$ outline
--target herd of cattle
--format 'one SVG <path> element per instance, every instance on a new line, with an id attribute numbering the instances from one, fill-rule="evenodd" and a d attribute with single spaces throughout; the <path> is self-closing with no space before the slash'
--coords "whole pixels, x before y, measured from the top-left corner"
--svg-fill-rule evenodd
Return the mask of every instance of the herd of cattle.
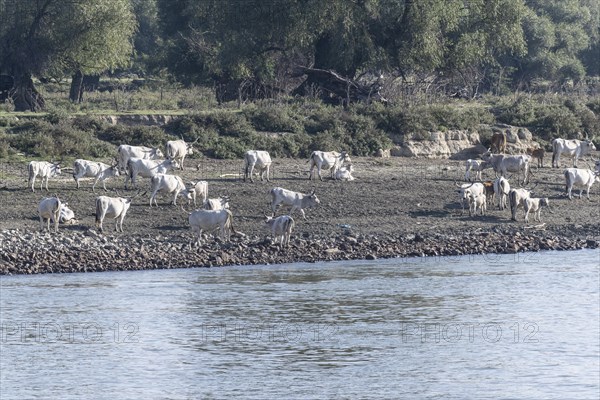
<path id="1" fill-rule="evenodd" d="M 510 205 L 512 220 L 516 221 L 517 210 L 521 207 L 525 209 L 525 221 L 529 222 L 529 213 L 534 213 L 534 220 L 542 222 L 540 215 L 542 206 L 549 207 L 548 198 L 538 198 L 532 197 L 534 188 L 511 188 L 506 176 L 510 173 L 517 173 L 517 182 L 521 184 L 520 174 L 523 175 L 522 185 L 527 184 L 531 174 L 530 165 L 533 158 L 538 159 L 538 168 L 543 167 L 544 149 L 527 149 L 527 154 L 516 155 L 496 154 L 492 151 L 505 151 L 506 137 L 502 134 L 492 136 L 492 147 L 482 155 L 482 160 L 467 159 L 465 169 L 465 180 L 471 181 L 471 173 L 475 172 L 475 179 L 480 180 L 482 171 L 488 168 L 494 169 L 497 178 L 492 181 L 478 182 L 460 185 L 459 194 L 464 212 L 465 203 L 469 208 L 469 215 L 475 215 L 478 211 L 484 216 L 489 204 L 494 204 L 497 197 L 497 205 L 500 210 L 507 208 L 507 200 Z M 580 158 L 597 150 L 591 140 L 576 140 L 554 139 L 552 143 L 553 154 L 552 161 L 552 167 L 559 168 L 560 157 L 564 154 L 573 158 L 573 168 L 568 168 L 563 171 L 568 199 L 572 199 L 572 191 L 575 186 L 580 188 L 579 198 L 585 187 L 588 200 L 590 188 L 600 174 L 600 161 L 595 160 L 595 168 L 577 168 L 577 163 Z"/>
<path id="2" fill-rule="evenodd" d="M 101 180 L 106 192 L 105 180 L 125 174 L 124 187 L 128 187 L 129 181 L 135 189 L 138 176 L 151 179 L 150 207 L 154 204 L 158 206 L 156 199 L 158 191 L 173 195 L 172 204 L 177 205 L 177 197 L 182 196 L 197 207 L 200 199 L 203 207 L 188 213 L 188 221 L 197 238 L 194 243 L 199 245 L 203 232 L 213 232 L 219 230 L 222 239 L 228 240 L 234 229 L 228 198 L 208 199 L 208 181 L 190 182 L 187 187 L 180 176 L 169 174 L 170 170 L 183 170 L 185 157 L 194 153 L 191 143 L 180 140 L 166 142 L 166 158 L 160 149 L 141 146 L 119 145 L 114 165 L 80 159 L 75 160 L 72 170 L 76 186 L 80 187 L 79 180 L 85 177 L 94 177 L 93 190 Z M 522 185 L 528 184 L 531 160 L 537 158 L 539 167 L 543 166 L 544 149 L 529 149 L 525 155 L 504 155 L 507 137 L 501 135 L 499 140 L 492 138 L 492 147 L 483 155 L 481 160 L 466 160 L 465 180 L 470 181 L 474 171 L 476 180 L 481 181 L 481 171 L 491 167 L 496 173 L 496 180 L 457 185 L 462 208 L 468 205 L 470 215 L 485 214 L 488 205 L 496 203 L 501 211 L 510 205 L 512 220 L 516 220 L 517 209 L 522 206 L 525 210 L 525 221 L 529 221 L 529 214 L 533 212 L 534 220 L 540 221 L 540 208 L 549 206 L 548 198 L 532 198 L 533 189 L 511 188 L 507 178 L 508 173 L 523 174 Z M 304 209 L 318 206 L 320 202 L 314 191 L 305 194 L 275 186 L 270 192 L 272 216 L 265 216 L 265 223 L 271 230 L 274 240 L 284 247 L 288 244 L 295 223 L 291 215 L 274 216 L 281 205 L 291 206 L 291 214 L 298 210 L 305 219 Z M 585 187 L 589 198 L 589 189 L 600 174 L 600 161 L 595 161 L 595 168 L 577 168 L 578 159 L 597 149 L 590 140 L 574 140 L 556 139 L 552 142 L 553 152 L 552 166 L 558 168 L 561 154 L 573 157 L 575 167 L 564 170 L 567 195 L 571 200 L 573 187 L 580 187 L 580 198 Z M 346 152 L 332 152 L 314 151 L 309 158 L 310 166 L 308 179 L 312 179 L 316 168 L 318 177 L 323 180 L 322 171 L 328 172 L 331 178 L 346 181 L 353 180 L 351 160 Z M 141 195 L 139 190 L 134 197 L 120 197 L 98 196 L 95 201 L 96 229 L 103 230 L 102 224 L 105 218 L 115 219 L 115 230 L 123 232 L 123 221 L 133 199 Z M 58 196 L 43 198 L 38 207 L 40 229 L 50 229 L 50 222 L 54 222 L 54 230 L 58 230 L 58 223 L 74 218 L 74 214 Z M 253 180 L 255 169 L 261 180 L 269 181 L 271 158 L 267 151 L 248 150 L 245 154 L 244 180 Z M 40 161 L 31 161 L 28 166 L 29 177 L 28 186 L 35 192 L 35 180 L 38 175 L 41 179 L 40 190 L 44 185 L 48 191 L 48 179 L 61 173 L 60 163 Z"/>
<path id="3" fill-rule="evenodd" d="M 197 207 L 199 199 L 202 204 L 201 208 L 188 213 L 188 219 L 191 229 L 197 236 L 195 244 L 199 245 L 203 232 L 213 232 L 219 229 L 222 240 L 229 240 L 231 233 L 236 233 L 233 224 L 233 215 L 229 209 L 229 200 L 226 196 L 214 199 L 208 199 L 208 181 L 190 182 L 188 187 L 178 175 L 168 174 L 172 170 L 183 170 L 185 156 L 193 154 L 193 143 L 187 143 L 183 140 L 167 141 L 166 158 L 160 149 L 141 146 L 119 145 L 114 164 L 110 165 L 101 162 L 78 159 L 74 161 L 72 171 L 77 188 L 80 188 L 80 179 L 87 177 L 95 178 L 91 189 L 95 192 L 97 182 L 102 182 L 104 190 L 107 191 L 105 180 L 125 174 L 124 186 L 127 190 L 129 182 L 135 189 L 138 176 L 150 179 L 151 192 L 149 204 L 158 206 L 156 198 L 158 191 L 173 195 L 172 204 L 176 206 L 178 197 L 182 196 Z M 275 242 L 279 242 L 281 246 L 287 246 L 296 223 L 290 215 L 275 216 L 278 208 L 282 205 L 291 207 L 290 214 L 297 210 L 305 217 L 304 209 L 317 206 L 320 202 L 314 191 L 305 194 L 278 187 L 271 189 L 271 198 L 272 216 L 265 216 L 265 224 L 270 229 Z M 316 151 L 311 154 L 309 180 L 313 178 L 314 168 L 322 181 L 322 170 L 329 172 L 332 178 L 342 180 L 353 180 L 350 156 L 346 153 Z M 123 221 L 133 199 L 141 195 L 139 190 L 133 197 L 120 197 L 98 196 L 95 200 L 95 220 L 97 229 L 102 232 L 104 219 L 109 218 L 115 219 L 115 230 L 123 232 Z M 57 231 L 59 222 L 65 223 L 74 218 L 74 214 L 66 202 L 62 202 L 58 196 L 44 198 L 38 205 L 38 212 L 41 230 L 50 229 L 50 223 L 54 222 L 54 230 Z M 245 154 L 244 180 L 254 181 L 254 170 L 258 171 L 261 181 L 265 179 L 270 183 L 269 172 L 272 161 L 267 151 L 248 150 Z M 44 186 L 48 192 L 48 179 L 61 174 L 60 162 L 32 161 L 28 165 L 28 187 L 35 192 L 35 179 L 41 177 L 40 191 Z"/>

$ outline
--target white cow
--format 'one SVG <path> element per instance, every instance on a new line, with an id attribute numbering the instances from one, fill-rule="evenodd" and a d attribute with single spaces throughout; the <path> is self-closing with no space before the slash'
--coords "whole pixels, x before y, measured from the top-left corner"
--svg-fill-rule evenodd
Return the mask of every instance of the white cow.
<path id="1" fill-rule="evenodd" d="M 317 168 L 318 175 L 321 181 L 323 180 L 321 173 L 322 168 L 331 172 L 331 178 L 335 178 L 335 173 L 345 162 L 350 164 L 351 160 L 347 153 L 343 151 L 341 153 L 333 152 L 313 151 L 309 159 L 310 165 L 309 180 L 313 179 L 312 178 L 315 165 Z"/>
<path id="2" fill-rule="evenodd" d="M 54 231 L 58 233 L 59 218 L 61 206 L 61 200 L 57 197 L 48 197 L 41 200 L 38 206 L 38 212 L 40 223 L 40 230 L 43 231 L 44 229 L 44 222 L 46 222 L 47 229 L 50 231 L 50 221 L 53 220 L 54 222 Z"/>
<path id="3" fill-rule="evenodd" d="M 71 224 L 75 222 L 74 218 L 75 216 L 73 210 L 72 210 L 68 207 L 68 203 L 64 202 L 66 203 L 61 203 L 61 205 L 59 215 L 59 223 L 63 224 L 67 223 Z M 52 217 L 50 222 L 54 222 L 54 218 Z"/>
<path id="4" fill-rule="evenodd" d="M 589 194 L 590 189 L 593 184 L 598 176 L 600 176 L 600 172 L 589 169 L 567 168 L 569 169 L 564 170 L 564 174 L 566 182 L 566 189 L 569 199 L 572 199 L 572 190 L 574 186 L 580 187 L 579 198 L 582 198 L 583 188 L 587 188 L 586 193 L 588 200 L 590 199 Z"/>
<path id="5" fill-rule="evenodd" d="M 31 161 L 28 165 L 28 184 L 31 188 L 32 192 L 34 192 L 34 188 L 35 180 L 38 175 L 41 177 L 40 190 L 42 190 L 44 179 L 46 183 L 45 187 L 48 192 L 48 181 L 50 177 L 53 177 L 61 174 L 60 163 L 41 161 Z"/>
<path id="6" fill-rule="evenodd" d="M 552 167 L 559 168 L 560 158 L 563 153 L 573 158 L 574 156 L 573 167 L 577 169 L 577 159 L 597 149 L 591 140 L 583 140 L 583 141 L 574 139 L 570 140 L 558 138 L 552 141 L 552 147 L 553 151 L 552 160 Z"/>
<path id="7" fill-rule="evenodd" d="M 507 179 L 500 177 L 493 181 L 494 192 L 498 199 L 498 209 L 503 210 L 508 207 L 507 201 L 510 190 L 510 185 Z"/>
<path id="8" fill-rule="evenodd" d="M 525 222 L 529 222 L 528 216 L 530 212 L 534 212 L 534 221 L 541 222 L 541 210 L 542 206 L 549 207 L 549 203 L 548 198 L 532 198 L 530 197 L 525 200 L 525 208 L 526 212 L 525 217 Z"/>
<path id="9" fill-rule="evenodd" d="M 287 215 L 283 215 L 275 218 L 267 216 L 265 216 L 265 222 L 266 226 L 270 229 L 273 237 L 273 241 L 276 245 L 279 240 L 280 247 L 289 246 L 290 237 L 292 232 L 295 225 L 295 221 L 291 216 Z"/>
<path id="10" fill-rule="evenodd" d="M 276 211 L 280 204 L 286 205 L 292 207 L 290 213 L 291 215 L 295 210 L 299 210 L 305 220 L 306 218 L 304 209 L 319 206 L 320 201 L 315 194 L 315 189 L 309 194 L 304 194 L 284 189 L 280 187 L 276 187 L 271 190 L 271 194 L 272 200 L 271 204 L 273 216 L 274 217 Z"/>
<path id="11" fill-rule="evenodd" d="M 485 194 L 478 194 L 470 193 L 468 197 L 469 207 L 469 215 L 471 216 L 477 214 L 477 209 L 481 210 L 481 215 L 485 215 L 487 208 L 487 198 Z"/>
<path id="12" fill-rule="evenodd" d="M 469 197 L 473 196 L 477 196 L 481 194 L 485 196 L 485 188 L 483 184 L 479 182 L 473 183 L 468 184 L 456 185 L 460 188 L 457 191 L 459 194 L 462 210 L 461 212 L 464 213 L 464 209 L 465 203 L 469 204 L 468 202 Z"/>
<path id="13" fill-rule="evenodd" d="M 178 163 L 180 169 L 183 170 L 184 168 L 184 160 L 187 155 L 193 155 L 193 144 L 197 143 L 198 138 L 197 140 L 191 143 L 187 143 L 183 140 L 167 141 L 166 150 L 167 158 L 174 160 Z"/>
<path id="14" fill-rule="evenodd" d="M 105 180 L 111 177 L 119 176 L 119 172 L 118 163 L 112 166 L 101 162 L 90 161 L 82 159 L 75 159 L 73 166 L 73 177 L 76 182 L 78 190 L 80 187 L 79 180 L 84 177 L 94 177 L 93 190 L 95 193 L 95 187 L 98 182 L 102 181 L 104 190 L 107 191 L 105 184 Z"/>
<path id="15" fill-rule="evenodd" d="M 531 158 L 531 156 L 527 155 L 515 155 L 513 156 L 505 156 L 502 160 L 500 164 L 500 170 L 501 176 L 506 176 L 508 172 L 517 173 L 523 172 L 523 184 L 527 183 L 529 179 L 529 173 Z"/>
<path id="16" fill-rule="evenodd" d="M 150 199 L 150 207 L 152 207 L 153 200 L 156 206 L 158 206 L 156 199 L 156 196 L 159 191 L 164 191 L 169 194 L 174 193 L 173 201 L 170 203 L 176 205 L 176 200 L 180 193 L 187 198 L 189 192 L 186 188 L 181 177 L 173 175 L 165 174 L 157 174 L 151 178 L 151 187 L 152 193 Z"/>
<path id="17" fill-rule="evenodd" d="M 212 210 L 229 209 L 229 197 L 227 197 L 223 196 L 223 197 L 207 199 L 204 203 L 204 209 L 208 210 Z"/>
<path id="18" fill-rule="evenodd" d="M 526 189 L 522 188 L 516 189 L 511 189 L 509 193 L 509 199 L 511 211 L 511 220 L 515 221 L 517 220 L 516 216 L 518 208 L 522 206 L 525 207 L 525 200 L 531 196 L 531 190 Z"/>
<path id="19" fill-rule="evenodd" d="M 176 161 L 170 159 L 162 160 L 152 160 L 136 158 L 135 157 L 129 159 L 127 166 L 128 169 L 128 173 L 125 178 L 125 188 L 127 188 L 127 182 L 130 180 L 135 188 L 137 174 L 145 178 L 151 178 L 158 174 L 166 174 L 169 170 L 178 168 L 178 165 Z"/>
<path id="20" fill-rule="evenodd" d="M 475 180 L 482 180 L 482 172 L 484 169 L 491 168 L 491 164 L 485 161 L 481 160 L 467 159 L 465 165 L 465 181 L 471 181 L 470 173 L 471 171 L 475 172 Z"/>
<path id="21" fill-rule="evenodd" d="M 205 231 L 212 232 L 217 229 L 220 229 L 220 239 L 229 241 L 230 237 L 232 231 L 235 232 L 233 228 L 233 215 L 230 210 L 226 209 L 218 210 L 205 210 L 199 209 L 188 214 L 188 220 L 191 228 L 194 233 L 197 233 L 197 239 L 194 244 L 200 245 L 202 232 Z M 189 245 L 193 246 L 194 242 Z"/>
<path id="22" fill-rule="evenodd" d="M 202 200 L 202 204 L 205 204 L 207 200 L 208 190 L 208 181 L 199 181 L 197 182 L 190 182 L 191 188 L 187 193 L 188 205 L 190 202 L 190 200 L 193 200 L 194 206 L 197 207 L 196 199 L 200 196 Z"/>
<path id="23" fill-rule="evenodd" d="M 335 173 L 335 178 L 336 180 L 349 181 L 353 181 L 355 178 L 352 176 L 352 172 L 354 172 L 354 169 L 351 163 L 347 165 L 341 166 Z"/>
<path id="24" fill-rule="evenodd" d="M 132 200 L 131 198 L 100 196 L 95 199 L 96 208 L 95 221 L 96 226 L 100 232 L 104 231 L 102 225 L 105 218 L 114 218 L 116 221 L 115 230 L 118 232 L 123 232 L 123 221 L 127 212 L 130 207 Z"/>
<path id="25" fill-rule="evenodd" d="M 245 163 L 244 178 L 244 182 L 248 177 L 252 183 L 253 181 L 253 173 L 255 166 L 258 170 L 261 181 L 263 181 L 265 174 L 267 182 L 270 182 L 269 177 L 269 173 L 272 162 L 270 155 L 267 151 L 253 150 L 248 150 L 244 156 Z"/>
<path id="26" fill-rule="evenodd" d="M 144 159 L 155 160 L 164 158 L 164 154 L 162 152 L 159 148 L 153 148 L 142 146 L 120 145 L 117 150 L 118 156 L 119 167 L 122 171 L 126 171 L 127 166 L 129 159 L 133 157 L 138 158 Z"/>

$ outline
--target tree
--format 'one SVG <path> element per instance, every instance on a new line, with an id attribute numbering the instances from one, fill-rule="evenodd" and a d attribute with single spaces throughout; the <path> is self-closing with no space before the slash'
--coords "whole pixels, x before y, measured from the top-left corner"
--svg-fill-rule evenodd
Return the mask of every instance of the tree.
<path id="1" fill-rule="evenodd" d="M 45 108 L 44 100 L 33 84 L 33 76 L 41 77 L 50 72 L 72 73 L 76 78 L 83 78 L 84 73 L 97 73 L 116 67 L 125 65 L 129 62 L 132 49 L 131 38 L 135 30 L 135 21 L 129 0 L 0 0 L 0 70 L 5 71 L 14 77 L 14 87 L 12 93 L 16 111 L 30 110 L 35 111 Z M 79 100 L 80 90 L 72 88 L 71 97 Z M 76 79 L 74 86 L 81 84 Z"/>
<path id="2" fill-rule="evenodd" d="M 598 29 L 600 22 L 600 3 L 596 0 L 526 0 L 527 8 L 523 24 L 527 42 L 527 54 L 522 58 L 518 60 L 518 73 L 522 81 L 527 84 L 538 78 L 559 82 L 563 82 L 570 79 L 576 82 L 582 79 L 588 71 L 592 73 L 598 71 L 599 47 L 600 33 Z"/>

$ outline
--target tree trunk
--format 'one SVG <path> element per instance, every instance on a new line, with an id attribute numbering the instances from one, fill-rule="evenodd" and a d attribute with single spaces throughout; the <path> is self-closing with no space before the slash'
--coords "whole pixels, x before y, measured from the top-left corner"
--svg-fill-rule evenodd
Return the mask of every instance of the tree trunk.
<path id="1" fill-rule="evenodd" d="M 72 77 L 72 82 L 71 82 L 69 98 L 72 102 L 77 103 L 81 103 L 83 99 L 83 89 L 84 91 L 83 80 L 84 76 L 81 70 L 77 70 L 75 74 Z"/>
<path id="2" fill-rule="evenodd" d="M 43 96 L 36 90 L 30 73 L 22 73 L 15 76 L 14 86 L 11 92 L 11 96 L 14 102 L 15 111 L 29 111 L 36 112 L 45 109 L 45 101 Z"/>

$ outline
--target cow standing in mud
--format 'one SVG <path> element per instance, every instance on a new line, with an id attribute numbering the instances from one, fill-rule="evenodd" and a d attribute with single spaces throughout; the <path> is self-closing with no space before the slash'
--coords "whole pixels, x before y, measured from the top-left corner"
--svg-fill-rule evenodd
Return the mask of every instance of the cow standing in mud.
<path id="1" fill-rule="evenodd" d="M 290 213 L 291 215 L 295 210 L 299 210 L 302 215 L 303 219 L 306 219 L 304 209 L 318 206 L 320 202 L 316 195 L 314 190 L 309 194 L 304 194 L 288 190 L 278 187 L 271 189 L 271 194 L 272 200 L 271 205 L 273 218 L 280 204 L 292 206 Z"/>
<path id="2" fill-rule="evenodd" d="M 250 150 L 245 153 L 244 158 L 245 165 L 244 170 L 244 182 L 248 177 L 252 183 L 254 182 L 253 178 L 254 168 L 256 167 L 258 170 L 261 182 L 266 175 L 266 181 L 270 182 L 269 178 L 270 168 L 272 161 L 268 151 Z"/>
<path id="3" fill-rule="evenodd" d="M 342 151 L 341 153 L 333 152 L 313 151 L 309 159 L 310 165 L 309 180 L 312 180 L 314 167 L 316 167 L 318 176 L 321 181 L 323 180 L 321 173 L 322 169 L 329 171 L 332 179 L 335 179 L 335 174 L 340 167 L 345 163 L 350 163 L 351 160 L 347 152 Z"/>

